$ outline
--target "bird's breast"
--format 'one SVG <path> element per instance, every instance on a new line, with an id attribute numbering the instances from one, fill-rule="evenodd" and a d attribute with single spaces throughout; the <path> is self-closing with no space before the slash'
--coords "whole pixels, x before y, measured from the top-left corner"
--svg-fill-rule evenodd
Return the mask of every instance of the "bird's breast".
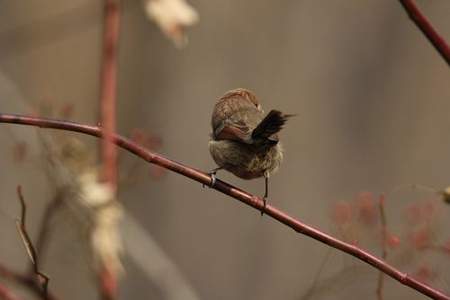
<path id="1" fill-rule="evenodd" d="M 248 145 L 237 142 L 226 140 L 211 140 L 209 143 L 209 149 L 212 156 L 217 165 L 227 170 L 237 176 L 244 179 L 251 179 L 261 177 L 269 174 L 277 170 L 281 163 L 283 158 L 283 153 L 280 143 L 270 147 L 257 147 L 253 145 Z"/>

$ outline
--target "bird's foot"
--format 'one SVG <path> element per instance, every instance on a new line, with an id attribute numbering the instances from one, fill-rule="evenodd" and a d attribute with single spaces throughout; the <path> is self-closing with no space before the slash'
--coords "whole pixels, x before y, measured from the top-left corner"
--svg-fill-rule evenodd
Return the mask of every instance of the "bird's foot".
<path id="1" fill-rule="evenodd" d="M 260 212 L 261 214 L 262 217 L 264 214 L 265 209 L 266 211 L 267 199 L 266 197 L 265 197 L 262 198 L 263 202 L 263 206 Z"/>
<path id="2" fill-rule="evenodd" d="M 209 187 L 212 188 L 215 186 L 216 180 L 216 174 L 218 170 L 219 169 L 213 169 L 213 170 L 207 173 L 211 178 L 211 183 L 210 181 Z M 202 184 L 203 188 L 205 187 L 205 184 Z"/>
<path id="3" fill-rule="evenodd" d="M 211 182 L 209 186 L 211 188 L 213 188 L 216 182 L 216 175 L 217 171 L 214 172 L 209 173 L 210 177 L 211 175 Z"/>

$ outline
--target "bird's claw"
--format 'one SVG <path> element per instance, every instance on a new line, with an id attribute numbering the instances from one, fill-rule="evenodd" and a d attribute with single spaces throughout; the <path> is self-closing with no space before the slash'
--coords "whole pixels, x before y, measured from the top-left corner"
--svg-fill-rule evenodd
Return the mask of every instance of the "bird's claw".
<path id="1" fill-rule="evenodd" d="M 217 171 L 211 171 L 213 172 L 209 172 L 208 175 L 210 175 L 211 179 L 211 181 L 209 185 L 210 188 L 213 188 L 214 187 L 217 180 L 215 174 L 216 176 Z M 204 189 L 205 185 L 205 184 L 202 185 Z"/>
<path id="2" fill-rule="evenodd" d="M 262 217 L 264 214 L 265 209 L 266 210 L 267 201 L 266 197 L 264 197 L 262 198 L 263 202 L 263 206 L 260 212 Z"/>
<path id="3" fill-rule="evenodd" d="M 215 186 L 216 180 L 216 175 L 215 177 L 216 172 L 214 172 L 210 174 L 211 178 L 210 188 L 213 188 Z"/>

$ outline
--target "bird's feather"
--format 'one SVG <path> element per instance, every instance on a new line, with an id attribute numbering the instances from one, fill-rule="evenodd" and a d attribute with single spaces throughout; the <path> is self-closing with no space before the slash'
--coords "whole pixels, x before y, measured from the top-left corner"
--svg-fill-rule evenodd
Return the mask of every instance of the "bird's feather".
<path id="1" fill-rule="evenodd" d="M 267 115 L 258 125 L 253 131 L 251 135 L 252 139 L 256 141 L 257 140 L 271 140 L 276 143 L 279 140 L 274 135 L 280 131 L 283 127 L 290 115 L 286 115 L 279 111 L 275 110 L 271 110 Z"/>

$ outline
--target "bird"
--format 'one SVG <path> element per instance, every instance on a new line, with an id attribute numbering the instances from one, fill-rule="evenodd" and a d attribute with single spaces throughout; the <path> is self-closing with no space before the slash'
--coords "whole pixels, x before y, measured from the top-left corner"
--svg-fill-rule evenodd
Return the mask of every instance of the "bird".
<path id="1" fill-rule="evenodd" d="M 283 149 L 279 140 L 278 133 L 292 115 L 283 113 L 277 110 L 271 110 L 266 116 L 254 92 L 243 88 L 238 88 L 226 92 L 216 103 L 213 110 L 211 120 L 212 132 L 208 146 L 211 155 L 218 167 L 209 172 L 211 179 L 211 187 L 216 182 L 215 176 L 218 171 L 223 169 L 230 172 L 240 178 L 247 180 L 264 177 L 265 181 L 265 192 L 263 198 L 264 206 L 261 211 L 261 216 L 267 204 L 269 178 L 279 167 L 283 159 Z"/>

